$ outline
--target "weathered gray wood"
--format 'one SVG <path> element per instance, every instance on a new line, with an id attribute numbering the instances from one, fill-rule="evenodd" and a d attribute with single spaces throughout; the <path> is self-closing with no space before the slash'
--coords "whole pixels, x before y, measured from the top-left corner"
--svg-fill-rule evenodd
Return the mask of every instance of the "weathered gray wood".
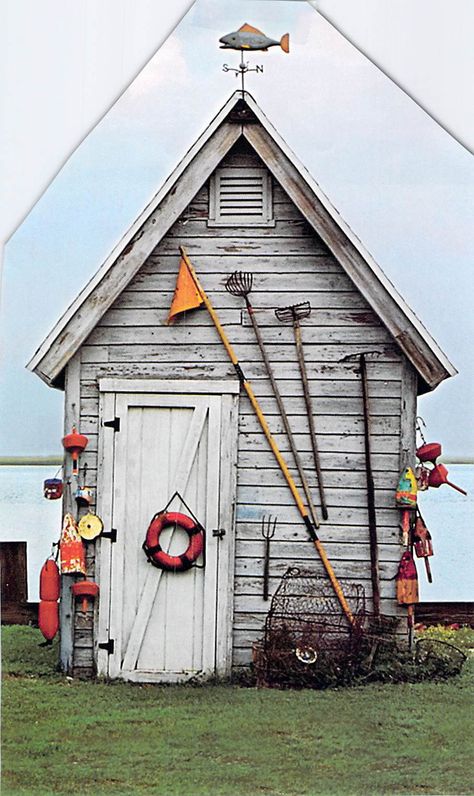
<path id="1" fill-rule="evenodd" d="M 262 584 L 263 561 L 259 559 L 237 559 L 236 564 L 236 570 L 235 589 L 236 595 L 261 594 Z M 309 568 L 320 576 L 324 577 L 324 569 L 313 546 L 308 545 L 308 553 L 295 557 L 290 560 L 270 560 L 270 575 L 273 593 L 275 587 L 290 565 L 302 568 Z M 367 591 L 370 587 L 370 578 L 367 578 L 368 569 L 366 561 L 348 561 L 336 561 L 335 566 L 336 574 L 343 584 L 344 580 L 349 581 L 362 582 Z M 393 598 L 395 589 L 393 580 L 399 566 L 397 561 L 382 562 L 380 566 L 381 580 L 390 589 L 385 589 Z"/>
<path id="2" fill-rule="evenodd" d="M 323 335 L 326 327 L 343 336 L 351 333 L 346 327 L 360 328 L 366 330 L 371 328 L 382 329 L 381 325 L 371 311 L 363 310 L 348 311 L 341 309 L 315 310 L 311 325 L 311 330 L 318 329 Z M 153 300 L 149 301 L 148 307 L 134 308 L 115 307 L 105 314 L 100 323 L 100 327 L 114 326 L 119 327 L 155 327 L 166 321 L 167 313 L 167 308 L 153 306 Z M 248 317 L 236 303 L 235 308 L 224 309 L 219 311 L 219 320 L 222 326 L 238 326 L 249 327 Z M 255 315 L 258 319 L 261 329 L 268 328 L 270 334 L 278 334 L 278 327 L 275 327 L 275 316 L 273 308 L 263 309 L 254 306 Z M 210 327 L 211 323 L 208 315 L 202 312 L 193 312 L 186 315 L 186 327 Z M 382 339 L 387 339 L 385 334 Z"/>
<path id="3" fill-rule="evenodd" d="M 130 326 L 133 330 L 134 344 L 139 345 L 153 344 L 161 340 L 172 350 L 173 345 L 185 345 L 196 337 L 195 326 L 184 325 L 168 328 L 164 326 L 164 318 L 157 317 L 157 321 L 162 323 L 161 327 L 156 325 L 138 325 L 129 319 L 126 314 L 122 321 L 123 326 L 100 326 L 90 335 L 89 342 L 102 344 L 119 345 L 130 343 Z M 335 326 L 337 327 L 318 327 L 318 338 L 316 343 L 306 343 L 305 348 L 308 352 L 308 362 L 312 351 L 326 345 L 337 345 L 342 357 L 341 344 L 357 345 L 368 350 L 373 345 L 387 344 L 386 331 L 381 327 Z M 265 342 L 269 345 L 280 346 L 291 346 L 287 327 L 272 327 L 265 328 L 264 334 Z M 252 341 L 249 328 L 238 323 L 232 326 L 233 346 L 248 346 L 254 357 Z M 210 326 L 204 325 L 199 328 L 200 346 L 213 345 L 216 340 L 216 330 Z M 278 348 L 273 354 L 279 358 Z"/>
<path id="4" fill-rule="evenodd" d="M 270 514 L 278 517 L 279 522 L 293 524 L 300 534 L 305 535 L 305 529 L 297 510 L 291 505 L 282 504 L 279 500 L 273 503 L 266 499 L 262 503 L 254 502 L 250 504 L 246 501 L 236 506 L 236 516 L 238 523 L 253 522 L 261 522 L 262 516 Z M 342 505 L 331 505 L 331 524 L 349 526 L 367 527 L 367 514 L 366 507 L 360 504 L 352 505 L 346 503 Z M 399 521 L 399 515 L 394 508 L 377 508 L 377 515 L 381 525 L 393 525 L 395 528 Z M 323 531 L 320 538 L 324 541 Z"/>
<path id="5" fill-rule="evenodd" d="M 225 530 L 225 535 L 216 541 L 220 545 L 219 554 L 220 579 L 221 583 L 217 596 L 217 626 L 227 630 L 218 634 L 216 652 L 218 664 L 216 673 L 221 676 L 228 676 L 231 671 L 233 634 L 235 545 L 236 541 L 235 516 L 235 504 L 237 492 L 238 415 L 239 394 L 227 394 L 222 397 L 222 417 L 220 433 L 221 438 L 219 491 L 221 495 L 232 496 L 232 500 L 220 500 L 219 519 L 221 528 Z"/>
<path id="6" fill-rule="evenodd" d="M 275 236 L 282 237 L 302 237 L 315 235 L 307 221 L 303 218 L 284 219 L 280 217 L 275 223 L 274 227 L 264 228 L 266 227 L 255 228 L 243 226 L 233 228 L 233 237 L 246 238 L 266 238 Z M 192 217 L 188 219 L 186 213 L 174 224 L 169 233 L 170 238 L 182 241 L 189 238 L 208 237 L 210 232 L 207 222 L 208 209 L 206 204 L 202 204 L 202 211 L 205 216 L 201 218 Z M 226 227 L 214 227 L 211 235 L 216 238 L 225 238 L 230 233 Z M 321 250 L 328 250 L 321 242 Z"/>
<path id="7" fill-rule="evenodd" d="M 314 404 L 316 418 L 326 415 L 333 415 L 344 416 L 360 415 L 360 401 L 357 397 L 349 398 L 335 396 L 326 398 L 319 398 Z M 400 396 L 392 398 L 374 398 L 371 403 L 371 410 L 373 417 L 381 416 L 386 417 L 391 416 L 398 417 L 400 409 Z M 284 398 L 288 416 L 294 417 L 302 416 L 306 419 L 304 400 L 298 396 L 291 396 Z M 86 416 L 96 416 L 98 407 L 98 399 L 86 398 L 81 401 L 81 413 Z M 270 397 L 258 398 L 262 410 L 267 417 L 278 414 L 275 400 Z M 242 410 L 243 415 L 252 414 L 251 408 L 246 405 Z M 219 386 L 223 384 L 223 380 L 216 380 Z M 208 379 L 211 388 L 214 380 Z M 141 380 L 129 380 L 136 384 Z M 222 389 L 222 392 L 230 391 Z"/>
<path id="8" fill-rule="evenodd" d="M 363 436 L 363 422 L 359 416 L 349 415 L 342 419 L 338 414 L 326 415 L 318 415 L 321 440 L 321 449 L 324 450 L 324 436 L 333 434 L 342 436 L 359 434 Z M 391 416 L 376 416 L 373 422 L 373 435 L 399 435 L 399 418 Z M 242 434 L 260 434 L 259 422 L 246 406 L 246 414 L 240 414 L 239 429 Z M 295 440 L 298 434 L 305 435 L 307 430 L 307 421 L 305 416 L 292 416 L 292 425 L 295 435 Z M 275 414 L 269 416 L 269 423 L 272 433 L 276 435 L 285 435 L 284 428 L 280 417 Z M 82 416 L 82 429 L 85 434 L 94 433 L 97 424 L 96 417 Z"/>
<path id="9" fill-rule="evenodd" d="M 310 274 L 303 272 L 281 274 L 277 284 L 279 288 L 275 289 L 276 281 L 272 272 L 260 277 L 256 280 L 253 290 L 253 296 L 258 297 L 272 291 L 272 306 L 281 306 L 292 300 L 294 294 L 299 301 L 307 299 L 312 292 L 354 292 L 354 286 L 350 279 L 341 271 L 337 273 L 319 273 L 315 271 Z M 168 308 L 170 305 L 174 292 L 179 262 L 177 257 L 175 273 L 145 273 L 140 270 L 130 284 L 129 290 L 137 289 L 141 285 L 145 287 L 147 291 L 157 290 L 169 294 Z M 202 279 L 203 287 L 210 298 L 214 303 L 214 291 L 222 292 L 227 277 L 233 270 L 231 266 L 229 271 L 209 274 L 207 278 Z M 197 264 L 195 269 L 199 270 L 199 258 L 191 250 L 189 254 L 191 261 Z M 237 306 L 237 301 L 234 297 L 227 305 L 231 308 Z M 255 298 L 255 306 L 265 306 L 259 299 Z M 246 270 L 252 267 L 249 261 Z M 277 294 L 282 294 L 279 303 Z M 389 335 L 386 340 L 393 343 Z M 255 252 L 253 256 L 257 257 L 259 253 Z M 292 295 L 282 295 L 288 293 Z"/>
<path id="10" fill-rule="evenodd" d="M 416 429 L 417 403 L 417 378 L 415 370 L 408 360 L 404 360 L 402 368 L 401 396 L 400 419 L 400 464 L 399 468 L 400 472 L 406 467 L 415 467 Z"/>
<path id="11" fill-rule="evenodd" d="M 454 370 L 441 351 L 434 351 L 436 344 L 428 336 L 427 332 L 422 333 L 414 316 L 385 278 L 381 271 L 377 275 L 374 262 L 371 268 L 367 267 L 368 263 L 334 218 L 317 198 L 309 185 L 301 176 L 294 164 L 289 160 L 273 137 L 260 125 L 247 125 L 244 130 L 244 135 L 270 169 L 275 178 L 283 185 L 288 194 L 337 258 L 360 291 L 380 317 L 410 361 L 418 371 L 431 390 L 446 377 L 453 374 Z"/>
<path id="12" fill-rule="evenodd" d="M 362 524 L 344 525 L 332 522 L 322 524 L 320 528 L 320 536 L 324 543 L 331 542 L 344 543 L 358 545 L 367 543 L 367 527 Z M 301 541 L 306 539 L 306 535 L 300 524 L 283 522 L 279 516 L 275 538 L 276 542 Z M 261 520 L 254 520 L 238 521 L 236 526 L 237 532 L 238 542 L 251 541 L 262 543 L 261 526 Z M 380 544 L 399 545 L 399 530 L 394 516 L 392 526 L 380 525 Z"/>
<path id="13" fill-rule="evenodd" d="M 407 383 L 407 366 L 379 319 L 343 273 L 339 264 L 315 235 L 301 234 L 301 218 L 296 210 L 293 216 L 300 226 L 292 243 L 287 222 L 256 236 L 244 235 L 243 249 L 234 251 L 236 230 L 231 230 L 231 252 L 225 251 L 229 238 L 225 229 L 206 229 L 206 188 L 194 200 L 103 318 L 82 349 L 81 428 L 91 438 L 83 460 L 88 463 L 90 483 L 96 484 L 97 466 L 98 379 L 134 378 L 132 393 L 150 388 L 139 379 L 217 379 L 235 385 L 235 375 L 205 309 L 188 314 L 169 328 L 165 325 L 180 260 L 174 252 L 180 242 L 200 249 L 193 262 L 204 284 L 249 377 L 285 458 L 289 459 L 288 444 L 264 368 L 241 302 L 225 292 L 224 281 L 233 270 L 250 268 L 255 274 L 255 290 L 252 298 L 308 476 L 316 504 L 318 494 L 291 326 L 280 326 L 273 315 L 275 307 L 310 299 L 313 313 L 302 325 L 323 472 L 329 498 L 330 522 L 321 525 L 320 536 L 341 582 L 356 580 L 364 584 L 368 599 L 371 595 L 363 445 L 363 423 L 357 355 L 362 350 L 377 351 L 370 368 L 370 393 L 374 419 L 373 454 L 379 531 L 383 612 L 395 611 L 393 571 L 399 556 L 399 513 L 393 503 L 393 492 L 399 475 L 401 396 L 404 389 L 415 391 L 416 385 Z M 235 599 L 228 592 L 226 613 L 236 608 L 233 645 L 243 657 L 250 654 L 251 636 L 242 631 L 257 629 L 269 606 L 262 600 L 263 542 L 260 531 L 262 515 L 272 513 L 278 517 L 277 533 L 272 546 L 270 584 L 272 593 L 289 563 L 300 563 L 324 572 L 247 398 L 242 395 L 239 410 L 238 468 L 233 471 L 238 487 L 235 517 L 236 562 Z M 279 209 L 291 207 L 279 185 L 274 185 Z M 228 660 L 232 640 L 226 638 Z"/>
<path id="14" fill-rule="evenodd" d="M 275 482 L 270 485 L 248 487 L 239 485 L 239 505 L 245 506 L 250 504 L 254 507 L 259 505 L 263 507 L 267 504 L 284 508 L 292 505 L 292 496 L 288 489 L 282 489 L 282 484 L 277 483 L 275 478 Z M 364 507 L 366 503 L 366 491 L 362 489 L 345 487 L 344 491 L 339 488 L 327 488 L 327 498 L 328 506 L 345 508 L 354 507 Z M 376 489 L 377 506 L 383 509 L 390 509 L 393 505 L 393 489 Z"/>
<path id="15" fill-rule="evenodd" d="M 321 438 L 321 452 L 329 454 L 336 452 L 348 455 L 359 454 L 363 451 L 363 434 L 355 435 L 323 434 Z M 268 451 L 268 446 L 263 433 L 257 434 L 244 433 L 240 435 L 240 449 L 248 453 L 255 451 Z M 382 435 L 373 437 L 373 453 L 382 453 L 399 451 L 399 439 L 398 435 Z M 306 434 L 295 435 L 300 451 L 310 452 L 310 443 Z M 97 451 L 97 433 L 88 430 L 89 443 L 88 447 L 89 455 Z M 288 452 L 288 447 L 285 436 L 276 435 L 277 441 L 282 452 Z"/>
<path id="16" fill-rule="evenodd" d="M 224 155 L 241 134 L 235 125 L 224 123 L 211 136 L 202 148 L 187 165 L 180 175 L 180 186 L 179 191 L 170 190 L 163 198 L 158 209 L 149 216 L 136 236 L 127 245 L 117 258 L 116 263 L 118 267 L 106 270 L 92 293 L 88 293 L 80 304 L 80 312 L 72 313 L 66 328 L 45 348 L 41 360 L 40 376 L 50 383 L 59 375 L 77 349 L 86 338 L 100 318 L 130 281 L 159 240 L 180 215 L 195 193 L 196 185 L 202 184 L 212 172 Z M 38 356 L 33 361 L 38 365 Z"/>
<path id="17" fill-rule="evenodd" d="M 339 489 L 356 488 L 364 489 L 365 485 L 364 471 L 347 466 L 345 470 L 332 470 L 326 471 L 323 467 L 324 477 L 324 482 L 327 487 Z M 239 468 L 239 486 L 247 486 L 251 487 L 260 485 L 265 474 L 261 469 Z M 383 470 L 374 474 L 375 484 L 377 488 L 393 489 L 398 476 L 395 470 L 390 472 Z M 317 489 L 317 478 L 314 468 L 305 468 L 308 483 L 312 489 Z M 277 470 L 273 468 L 273 477 L 277 478 Z"/>
<path id="18" fill-rule="evenodd" d="M 321 399 L 329 406 L 332 399 L 343 400 L 357 398 L 361 386 L 356 378 L 347 378 L 343 380 L 331 380 L 309 379 L 311 394 L 319 407 Z M 374 378 L 369 380 L 371 395 L 376 400 L 385 400 L 398 401 L 398 415 L 399 409 L 401 382 L 384 380 Z M 81 386 L 81 414 L 96 414 L 99 392 L 97 380 L 90 380 L 82 379 Z M 280 390 L 290 401 L 301 397 L 301 385 L 298 379 L 279 379 Z M 261 379 L 254 383 L 254 390 L 263 401 L 272 397 L 271 387 L 267 379 Z M 93 411 L 87 411 L 90 406 Z M 324 413 L 330 413 L 327 409 Z"/>
<path id="19" fill-rule="evenodd" d="M 311 255 L 326 254 L 327 250 L 316 243 L 314 237 L 277 237 L 273 236 L 261 237 L 256 236 L 245 238 L 240 236 L 220 238 L 211 236 L 205 237 L 188 237 L 172 238 L 165 236 L 155 250 L 154 255 L 174 254 L 179 260 L 179 245 L 186 243 L 186 248 L 190 257 L 198 269 L 201 256 L 212 256 L 217 257 L 233 255 L 243 258 L 246 254 L 255 261 L 262 257 L 277 255 L 291 256 L 298 255 Z M 232 236 L 233 229 L 229 232 Z"/>
<path id="20" fill-rule="evenodd" d="M 74 576 L 64 575 L 61 578 L 60 621 L 60 662 L 62 670 L 67 673 L 71 673 L 73 665 L 74 625 L 74 600 L 71 590 L 72 584 L 75 580 Z M 81 357 L 79 351 L 70 361 L 66 369 L 65 390 L 64 425 L 64 433 L 68 435 L 75 424 L 80 428 L 79 422 L 80 418 L 80 379 Z M 63 516 L 67 513 L 75 513 L 76 507 L 73 497 L 75 485 L 71 469 L 71 457 L 65 457 L 64 472 L 64 482 L 71 480 L 71 488 L 65 488 L 63 495 Z"/>
<path id="21" fill-rule="evenodd" d="M 106 347 L 98 346 L 84 346 L 82 352 L 87 354 L 86 361 L 82 368 L 83 379 L 88 382 L 94 379 L 109 376 L 125 377 L 190 378 L 235 378 L 235 371 L 229 362 L 216 362 L 190 363 L 179 361 L 162 363 L 155 361 L 140 361 L 141 346 L 138 355 L 135 348 L 130 347 L 131 356 L 135 352 L 135 359 L 122 361 L 116 360 L 110 363 L 108 352 L 106 359 L 101 356 Z M 316 380 L 335 382 L 338 389 L 337 382 L 347 379 L 351 374 L 356 372 L 356 365 L 352 368 L 337 362 L 319 362 L 312 365 L 309 373 Z M 398 362 L 378 361 L 377 371 L 378 377 L 388 383 L 396 381 L 399 389 L 401 368 Z M 298 380 L 298 366 L 293 362 L 284 363 L 274 362 L 273 366 L 276 378 Z M 246 376 L 251 379 L 254 387 L 265 381 L 264 367 L 261 362 L 246 362 L 245 367 Z M 116 349 L 111 349 L 116 357 L 118 357 Z"/>
<path id="22" fill-rule="evenodd" d="M 239 126 L 228 122 L 226 115 L 237 99 L 232 98 L 185 158 L 150 205 L 147 219 L 145 213 L 141 216 L 90 285 L 73 305 L 29 364 L 40 376 L 51 383 L 61 370 L 98 319 L 126 285 L 152 249 L 150 240 L 158 241 L 191 203 L 196 194 L 196 186 L 205 183 L 216 166 L 242 133 L 258 154 L 261 166 L 266 164 L 285 190 L 281 197 L 286 203 L 289 196 L 339 259 L 346 271 L 375 308 L 408 357 L 416 367 L 429 389 L 456 371 L 448 361 L 395 291 L 378 267 L 309 175 L 305 175 L 293 155 L 268 122 L 252 99 L 248 96 L 248 103 L 260 123 Z M 237 249 L 246 245 L 243 237 L 237 240 Z M 200 241 L 206 238 L 196 238 L 196 250 Z M 181 190 L 175 189 L 179 177 Z M 274 195 L 278 203 L 278 186 Z M 207 186 L 204 195 L 209 195 Z"/>
<path id="23" fill-rule="evenodd" d="M 114 305 L 115 309 L 123 308 L 138 309 L 146 308 L 161 309 L 169 310 L 169 294 L 156 287 L 153 291 L 147 281 L 143 279 L 141 283 L 133 283 L 122 294 Z M 342 309 L 351 312 L 360 310 L 371 312 L 362 296 L 352 289 L 334 292 L 313 290 L 311 294 L 311 306 L 314 311 L 323 309 Z M 273 313 L 276 308 L 286 304 L 293 304 L 305 300 L 305 295 L 295 291 L 285 292 L 284 300 L 277 294 L 270 292 L 259 294 L 256 310 L 260 314 L 266 311 Z M 212 295 L 212 302 L 215 309 L 220 312 L 227 310 L 234 310 L 236 306 L 236 299 L 227 293 L 215 291 Z M 193 312 L 186 316 L 189 321 L 195 322 L 194 318 L 199 314 L 201 318 L 204 314 Z"/>
<path id="24" fill-rule="evenodd" d="M 370 554 L 369 545 L 361 543 L 354 544 L 349 538 L 346 543 L 342 542 L 329 542 L 325 540 L 324 545 L 330 560 L 338 562 L 338 567 L 340 561 L 359 561 L 367 563 Z M 289 561 L 293 559 L 313 555 L 313 543 L 309 540 L 300 539 L 289 542 L 282 541 L 274 538 L 271 543 L 271 561 Z M 238 538 L 236 549 L 236 560 L 244 562 L 249 558 L 258 569 L 261 563 L 263 572 L 264 539 L 247 541 Z M 380 560 L 391 562 L 400 560 L 400 550 L 398 544 L 387 545 L 383 543 L 380 547 Z"/>
<path id="25" fill-rule="evenodd" d="M 177 350 L 163 345 L 160 329 L 156 329 L 156 343 L 131 344 L 123 343 L 110 343 L 108 361 L 129 363 L 134 362 L 177 362 Z M 310 375 L 314 377 L 325 370 L 331 364 L 338 364 L 347 355 L 357 354 L 361 348 L 361 343 L 353 343 L 339 344 L 335 342 L 327 344 L 310 343 L 305 345 L 306 358 Z M 219 342 L 198 345 L 193 342 L 193 330 L 184 328 L 182 332 L 182 341 L 181 346 L 182 362 L 190 364 L 227 362 L 226 354 Z M 257 345 L 241 344 L 237 353 L 247 376 L 253 379 L 252 372 L 263 373 Z M 287 363 L 288 369 L 294 365 L 294 346 L 287 344 L 272 346 L 271 354 L 276 364 L 275 371 L 282 372 L 281 363 Z M 397 361 L 395 350 L 380 343 L 369 343 L 366 348 L 376 352 L 383 361 Z M 98 328 L 92 333 L 97 342 L 103 342 L 106 330 Z M 255 362 L 259 367 L 252 371 L 248 366 Z M 322 366 L 316 370 L 312 369 L 317 363 Z M 282 374 L 288 373 L 286 366 Z"/>
<path id="26" fill-rule="evenodd" d="M 278 470 L 273 454 L 267 451 L 244 451 L 240 450 L 239 455 L 239 477 L 242 484 L 250 485 L 265 476 L 274 477 Z M 352 473 L 357 480 L 362 479 L 364 460 L 362 454 L 328 453 L 324 452 L 321 457 L 323 471 L 328 473 L 328 481 L 341 482 L 345 479 L 349 479 Z M 399 453 L 373 454 L 374 472 L 380 473 L 380 477 L 392 483 L 399 474 Z M 83 455 L 81 461 L 88 466 L 88 481 L 95 480 L 97 471 L 97 464 L 95 451 Z M 314 473 L 314 468 L 311 455 L 307 452 L 302 454 L 302 462 L 309 474 Z"/>

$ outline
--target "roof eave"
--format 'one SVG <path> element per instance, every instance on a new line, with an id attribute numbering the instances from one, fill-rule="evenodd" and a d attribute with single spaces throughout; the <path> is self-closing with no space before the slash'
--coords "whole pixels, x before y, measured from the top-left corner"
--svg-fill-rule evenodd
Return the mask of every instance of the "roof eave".
<path id="1" fill-rule="evenodd" d="M 245 92 L 245 102 L 259 125 L 246 125 L 243 116 L 241 126 L 232 122 L 233 133 L 220 143 L 220 155 L 235 137 L 243 133 L 313 227 L 325 242 L 386 326 L 418 374 L 420 393 L 435 389 L 443 380 L 455 375 L 457 371 L 350 227 L 345 221 L 314 179 L 272 125 L 251 95 Z M 212 137 L 214 143 L 221 139 L 235 106 L 242 101 L 242 92 L 236 91 L 224 105 L 116 246 L 97 272 L 66 311 L 26 366 L 49 385 L 61 388 L 61 377 L 68 362 L 105 312 L 139 269 L 149 252 L 143 242 L 143 230 L 165 206 L 178 180 L 190 170 Z M 157 223 L 155 227 L 155 244 L 160 237 Z M 113 291 L 107 289 L 108 281 L 113 283 Z M 201 169 L 197 174 L 200 179 L 205 172 Z M 167 230 L 163 224 L 162 237 Z"/>
<path id="2" fill-rule="evenodd" d="M 48 362 L 48 355 L 55 344 L 63 338 L 63 343 L 66 338 L 68 324 L 79 313 L 82 306 L 101 283 L 116 262 L 133 243 L 134 238 L 163 200 L 172 190 L 176 183 L 188 166 L 213 135 L 222 125 L 242 98 L 242 92 L 235 91 L 198 138 L 165 181 L 160 189 L 153 197 L 127 231 L 116 244 L 110 254 L 60 318 L 28 362 L 26 368 L 37 375 L 49 386 L 56 386 L 65 367 L 79 346 L 74 343 L 68 352 L 60 361 Z"/>

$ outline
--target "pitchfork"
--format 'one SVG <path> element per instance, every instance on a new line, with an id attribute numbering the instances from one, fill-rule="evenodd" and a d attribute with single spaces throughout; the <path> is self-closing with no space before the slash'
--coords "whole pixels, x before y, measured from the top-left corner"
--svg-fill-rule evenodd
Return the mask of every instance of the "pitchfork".
<path id="1" fill-rule="evenodd" d="M 270 552 L 270 540 L 274 537 L 277 521 L 277 517 L 262 515 L 262 525 L 261 532 L 265 542 L 264 569 L 263 575 L 264 573 L 263 597 L 264 601 L 267 601 L 269 596 L 269 574 Z"/>
<path id="2" fill-rule="evenodd" d="M 233 295 L 240 296 L 245 299 L 246 306 L 266 369 L 282 419 L 292 453 L 301 481 L 313 522 L 316 528 L 319 528 L 319 522 L 303 467 L 290 426 L 287 413 L 267 355 L 261 332 L 255 317 L 254 309 L 251 304 L 248 296 L 252 289 L 253 281 L 253 275 L 248 272 L 236 272 L 228 278 L 225 286 L 227 291 Z"/>
<path id="3" fill-rule="evenodd" d="M 278 320 L 282 322 L 292 321 L 299 365 L 309 426 L 315 468 L 317 473 L 322 515 L 326 521 L 328 518 L 328 513 L 323 482 L 313 414 L 307 373 L 301 335 L 300 320 L 309 316 L 311 312 L 311 304 L 307 301 L 295 305 L 275 310 L 275 314 Z"/>

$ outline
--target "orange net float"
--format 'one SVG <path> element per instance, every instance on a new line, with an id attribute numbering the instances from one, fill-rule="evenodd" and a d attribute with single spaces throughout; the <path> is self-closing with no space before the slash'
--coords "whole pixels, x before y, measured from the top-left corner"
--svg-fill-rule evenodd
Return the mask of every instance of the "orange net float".
<path id="1" fill-rule="evenodd" d="M 57 602 L 43 600 L 39 602 L 38 615 L 38 622 L 40 630 L 46 641 L 51 642 L 56 635 L 59 629 L 59 603 Z"/>
<path id="2" fill-rule="evenodd" d="M 93 600 L 99 595 L 99 585 L 93 581 L 84 580 L 76 582 L 72 585 L 71 590 L 74 597 L 81 597 L 81 602 L 82 612 L 86 614 L 89 600 Z"/>
<path id="3" fill-rule="evenodd" d="M 40 574 L 40 601 L 38 611 L 38 624 L 41 632 L 47 642 L 51 642 L 59 630 L 59 606 L 58 601 L 60 597 L 60 576 L 59 569 L 56 563 L 53 559 L 48 559 L 43 565 Z"/>
<path id="4" fill-rule="evenodd" d="M 149 561 L 155 566 L 166 571 L 180 572 L 190 569 L 204 551 L 204 534 L 202 526 L 193 519 L 184 514 L 177 512 L 162 512 L 153 518 L 147 531 L 143 549 Z M 171 555 L 163 550 L 160 543 L 160 536 L 163 530 L 171 526 L 179 526 L 188 534 L 189 540 L 188 546 L 184 552 L 178 556 Z"/>
<path id="5" fill-rule="evenodd" d="M 45 561 L 40 573 L 40 600 L 51 601 L 57 602 L 60 597 L 60 576 L 59 569 L 55 561 L 50 558 Z"/>
<path id="6" fill-rule="evenodd" d="M 62 441 L 63 446 L 67 452 L 71 453 L 73 466 L 72 471 L 73 475 L 78 475 L 78 460 L 79 454 L 85 450 L 89 440 L 85 435 L 78 433 L 76 427 L 73 426 L 71 433 L 65 436 Z"/>

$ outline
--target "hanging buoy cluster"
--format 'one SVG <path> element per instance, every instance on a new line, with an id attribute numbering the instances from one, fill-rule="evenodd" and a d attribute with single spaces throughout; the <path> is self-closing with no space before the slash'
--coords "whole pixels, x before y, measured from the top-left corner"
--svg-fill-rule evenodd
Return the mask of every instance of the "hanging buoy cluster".
<path id="1" fill-rule="evenodd" d="M 52 642 L 59 628 L 59 605 L 58 601 L 60 597 L 60 576 L 59 569 L 54 559 L 48 558 L 44 564 L 40 573 L 40 600 L 38 614 L 38 622 L 40 630 L 44 637 L 48 642 Z"/>

